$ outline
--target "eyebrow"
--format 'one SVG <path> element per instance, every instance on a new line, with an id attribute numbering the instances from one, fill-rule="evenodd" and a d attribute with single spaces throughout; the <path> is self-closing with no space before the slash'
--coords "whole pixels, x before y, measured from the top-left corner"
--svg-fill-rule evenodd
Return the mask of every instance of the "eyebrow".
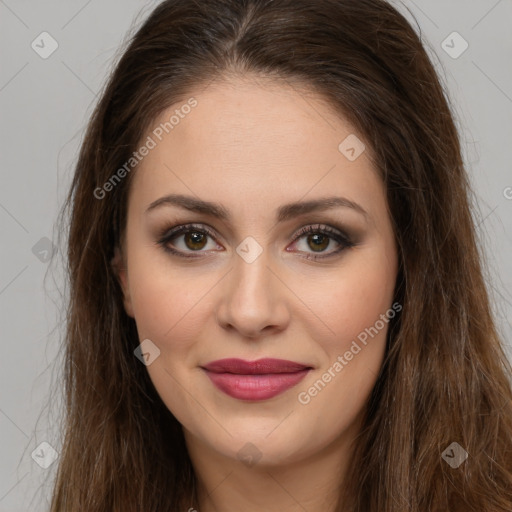
<path id="1" fill-rule="evenodd" d="M 359 204 L 343 197 L 331 196 L 314 200 L 294 202 L 280 206 L 277 210 L 276 218 L 278 222 L 283 222 L 298 216 L 318 211 L 323 211 L 339 207 L 351 208 L 368 219 L 368 214 Z M 146 214 L 160 206 L 177 206 L 187 210 L 215 217 L 221 220 L 229 221 L 231 218 L 229 211 L 223 206 L 217 203 L 206 201 L 190 196 L 178 194 L 171 194 L 160 198 L 151 203 L 146 210 Z"/>

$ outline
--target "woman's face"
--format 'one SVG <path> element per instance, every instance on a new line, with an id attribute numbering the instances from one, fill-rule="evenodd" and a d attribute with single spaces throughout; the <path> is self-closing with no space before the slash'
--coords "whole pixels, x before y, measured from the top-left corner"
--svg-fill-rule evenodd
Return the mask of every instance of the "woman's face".
<path id="1" fill-rule="evenodd" d="M 124 254 L 127 270 L 120 273 L 127 313 L 135 318 L 142 345 L 149 375 L 162 400 L 184 428 L 189 450 L 208 450 L 218 456 L 273 465 L 297 461 L 350 441 L 356 434 L 362 412 L 383 361 L 388 321 L 399 309 L 391 309 L 397 272 L 397 255 L 383 184 L 352 127 L 313 95 L 306 96 L 285 85 L 236 79 L 215 83 L 167 109 L 141 140 L 149 149 L 137 167 L 130 190 Z M 248 363 L 267 358 L 285 360 L 257 364 Z M 245 360 L 248 364 L 230 360 L 206 367 L 212 362 L 228 359 Z M 175 228 L 188 226 L 188 232 L 175 232 Z"/>

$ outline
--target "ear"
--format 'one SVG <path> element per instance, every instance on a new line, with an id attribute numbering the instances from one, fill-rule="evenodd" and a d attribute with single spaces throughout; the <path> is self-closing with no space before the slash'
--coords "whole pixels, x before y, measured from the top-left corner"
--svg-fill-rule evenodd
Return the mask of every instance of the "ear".
<path id="1" fill-rule="evenodd" d="M 123 295 L 123 300 L 126 313 L 131 317 L 134 318 L 134 316 L 130 292 L 127 272 L 127 268 L 124 257 L 119 247 L 116 247 L 113 258 L 111 260 L 111 266 L 118 281 L 121 287 Z"/>

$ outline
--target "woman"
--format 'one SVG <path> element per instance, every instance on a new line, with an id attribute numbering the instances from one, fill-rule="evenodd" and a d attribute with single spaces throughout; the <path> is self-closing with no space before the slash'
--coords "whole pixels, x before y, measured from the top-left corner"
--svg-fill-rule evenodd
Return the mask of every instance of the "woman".
<path id="1" fill-rule="evenodd" d="M 382 512 L 409 511 L 512 511 L 512 422 L 510 368 L 495 327 L 484 282 L 470 209 L 470 194 L 456 129 L 438 77 L 417 35 L 402 15 L 382 0 L 218 0 L 207 2 L 168 0 L 159 4 L 131 41 L 114 70 L 93 115 L 82 146 L 70 194 L 69 269 L 71 291 L 66 342 L 67 423 L 51 511 L 178 511 L 285 510 Z"/>

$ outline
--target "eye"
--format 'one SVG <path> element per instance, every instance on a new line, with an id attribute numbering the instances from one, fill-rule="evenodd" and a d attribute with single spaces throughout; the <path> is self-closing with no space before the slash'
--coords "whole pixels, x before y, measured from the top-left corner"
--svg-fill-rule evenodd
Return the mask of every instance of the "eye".
<path id="1" fill-rule="evenodd" d="M 164 230 L 157 242 L 166 251 L 176 256 L 188 258 L 201 257 L 201 253 L 208 250 L 209 238 L 211 243 L 210 250 L 216 250 L 219 246 L 214 242 L 215 236 L 214 232 L 204 225 L 187 224 Z M 346 249 L 355 245 L 346 234 L 339 230 L 328 226 L 318 224 L 304 227 L 295 235 L 293 245 L 299 245 L 299 252 L 309 253 L 304 258 L 315 260 L 327 258 L 335 255 Z M 337 246 L 335 250 L 327 251 L 325 250 L 333 245 Z"/>
<path id="2" fill-rule="evenodd" d="M 300 252 L 307 252 L 312 249 L 313 253 L 309 253 L 305 258 L 315 260 L 327 258 L 335 255 L 346 249 L 355 245 L 345 233 L 324 225 L 311 225 L 303 228 L 295 235 L 294 244 L 303 247 L 299 248 Z M 325 250 L 333 245 L 337 246 L 337 249 L 326 252 Z M 304 239 L 301 245 L 296 243 Z"/>
<path id="3" fill-rule="evenodd" d="M 205 226 L 201 225 L 188 224 L 186 225 L 178 226 L 169 230 L 166 230 L 157 242 L 160 245 L 168 252 L 175 255 L 185 257 L 198 257 L 187 253 L 196 252 L 204 252 L 203 249 L 208 249 L 208 239 L 213 239 L 215 235 L 212 231 Z M 213 241 L 211 249 L 218 247 Z M 175 240 L 179 240 L 177 242 L 170 243 Z"/>

